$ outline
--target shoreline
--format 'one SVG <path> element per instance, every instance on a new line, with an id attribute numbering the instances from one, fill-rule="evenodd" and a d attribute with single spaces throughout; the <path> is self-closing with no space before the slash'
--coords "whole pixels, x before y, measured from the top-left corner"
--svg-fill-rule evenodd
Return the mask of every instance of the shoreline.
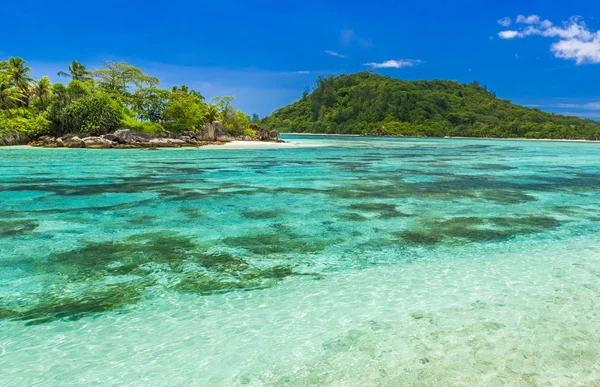
<path id="1" fill-rule="evenodd" d="M 276 149 L 298 147 L 312 147 L 325 146 L 327 145 L 314 143 L 308 144 L 300 143 L 292 141 L 267 141 L 253 140 L 249 141 L 241 140 L 235 140 L 222 142 L 218 141 L 210 142 L 199 142 L 195 144 L 163 144 L 151 146 L 132 146 L 129 144 L 122 144 L 115 146 L 108 147 L 96 146 L 78 147 L 66 146 L 44 146 L 34 142 L 26 144 L 0 146 L 0 148 L 29 148 L 52 149 L 101 149 L 124 150 L 132 149 L 145 150 L 172 149 L 185 149 L 202 148 L 210 150 L 221 149 L 231 150 L 260 149 Z M 451 140 L 482 140 L 505 141 L 526 141 L 549 142 L 572 143 L 600 143 L 600 140 L 568 139 L 542 139 L 520 138 L 502 138 L 480 137 L 421 137 L 399 136 L 365 136 L 353 134 L 334 134 L 312 133 L 280 133 L 283 135 L 299 135 L 315 137 L 333 136 L 342 137 L 387 138 L 398 139 L 408 139 L 421 140 L 428 139 Z"/>
<path id="2" fill-rule="evenodd" d="M 388 138 L 411 139 L 460 139 L 483 140 L 494 140 L 499 141 L 503 140 L 510 141 L 530 141 L 553 142 L 568 142 L 591 143 L 600 143 L 600 140 L 572 139 L 556 139 L 534 138 L 506 138 L 484 137 L 447 136 L 443 137 L 424 137 L 402 136 L 396 136 L 392 135 L 386 136 L 376 136 L 353 134 L 336 134 L 314 133 L 281 132 L 281 135 L 296 135 L 319 136 L 335 136 L 354 137 L 377 138 Z"/>
<path id="3" fill-rule="evenodd" d="M 235 150 L 254 149 L 271 149 L 291 147 L 307 147 L 308 145 L 287 141 L 254 141 L 235 140 L 226 142 L 212 142 L 204 144 L 190 145 L 164 146 L 145 147 L 139 146 L 93 147 L 93 146 L 82 148 L 63 146 L 41 146 L 34 144 L 8 145 L 4 146 L 0 146 L 0 148 L 11 149 L 71 149 L 110 150 L 148 150 L 171 149 L 200 149 L 200 148 L 212 150 L 219 149 Z M 310 147 L 319 146 L 311 143 Z"/>
<path id="4" fill-rule="evenodd" d="M 206 124 L 202 130 L 173 133 L 165 131 L 152 134 L 127 128 L 122 128 L 106 134 L 72 133 L 66 133 L 56 137 L 47 135 L 31 138 L 30 136 L 17 133 L 8 133 L 5 140 L 0 134 L 0 142 L 1 146 L 24 145 L 46 148 L 82 148 L 105 149 L 146 149 L 192 147 L 198 147 L 210 145 L 221 145 L 236 141 L 259 142 L 280 142 L 279 132 L 265 130 L 253 124 L 250 128 L 255 131 L 253 135 L 243 134 L 231 135 L 223 125 L 216 120 Z"/>

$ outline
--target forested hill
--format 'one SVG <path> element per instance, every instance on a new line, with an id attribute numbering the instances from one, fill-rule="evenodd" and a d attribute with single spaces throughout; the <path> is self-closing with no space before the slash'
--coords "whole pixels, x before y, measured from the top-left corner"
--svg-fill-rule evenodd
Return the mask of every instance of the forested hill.
<path id="1" fill-rule="evenodd" d="M 319 78 L 312 93 L 305 92 L 300 100 L 278 110 L 262 121 L 266 127 L 286 132 L 399 135 L 440 137 L 445 136 L 487 137 L 511 138 L 600 139 L 600 122 L 543 112 L 537 109 L 523 107 L 498 98 L 491 92 L 475 83 L 465 84 L 445 80 L 419 81 L 405 81 L 368 72 Z"/>

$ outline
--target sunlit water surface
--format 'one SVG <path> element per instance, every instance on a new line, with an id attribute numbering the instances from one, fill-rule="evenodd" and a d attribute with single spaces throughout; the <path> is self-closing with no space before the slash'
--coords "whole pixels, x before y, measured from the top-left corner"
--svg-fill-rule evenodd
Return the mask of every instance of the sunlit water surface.
<path id="1" fill-rule="evenodd" d="M 287 135 L 293 146 L 262 146 L 257 149 L 219 148 L 140 150 L 101 150 L 1 148 L 0 156 L 0 385 L 128 384 L 133 385 L 406 385 L 600 385 L 600 145 L 586 143 L 421 139 L 391 139 Z"/>

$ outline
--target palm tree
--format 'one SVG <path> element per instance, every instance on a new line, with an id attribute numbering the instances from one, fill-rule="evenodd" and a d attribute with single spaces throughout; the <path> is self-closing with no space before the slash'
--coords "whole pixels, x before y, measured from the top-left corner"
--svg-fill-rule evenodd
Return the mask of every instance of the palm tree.
<path id="1" fill-rule="evenodd" d="M 74 80 L 78 80 L 83 81 L 91 79 L 91 75 L 89 71 L 87 71 L 86 67 L 74 59 L 71 64 L 68 68 L 68 73 L 63 71 L 59 71 L 56 75 L 63 76 L 70 76 Z"/>
<path id="2" fill-rule="evenodd" d="M 21 94 L 26 95 L 29 87 L 29 84 L 32 80 L 29 75 L 30 68 L 26 66 L 26 62 L 22 58 L 16 57 L 11 57 L 6 65 L 5 73 L 9 83 L 18 88 Z M 23 103 L 27 103 L 24 100 Z"/>
<path id="3" fill-rule="evenodd" d="M 35 81 L 32 86 L 32 95 L 37 98 L 39 98 L 40 102 L 42 106 L 42 110 L 45 110 L 46 106 L 46 98 L 49 97 L 52 91 L 52 88 L 50 80 L 47 76 L 43 76 L 40 80 Z"/>
<path id="4" fill-rule="evenodd" d="M 210 105 L 209 103 L 207 110 L 207 114 L 206 112 L 208 122 L 210 123 L 217 120 L 219 116 L 219 110 L 217 106 L 211 103 Z"/>
<path id="5" fill-rule="evenodd" d="M 16 107 L 23 102 L 24 95 L 5 78 L 0 76 L 0 108 L 8 110 L 9 117 L 11 114 L 9 110 Z"/>

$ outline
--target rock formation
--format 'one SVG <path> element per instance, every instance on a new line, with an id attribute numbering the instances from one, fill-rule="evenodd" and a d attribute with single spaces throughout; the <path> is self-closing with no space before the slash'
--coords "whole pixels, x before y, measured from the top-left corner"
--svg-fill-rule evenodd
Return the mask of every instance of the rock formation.
<path id="1" fill-rule="evenodd" d="M 280 136 L 279 132 L 275 131 L 276 130 L 271 131 L 261 128 L 254 124 L 253 124 L 249 127 L 257 132 L 257 139 L 261 141 L 272 141 L 277 142 L 281 141 L 279 136 Z"/>
<path id="2" fill-rule="evenodd" d="M 254 140 L 267 141 L 279 141 L 279 132 L 262 129 L 255 125 L 250 126 L 258 133 L 256 140 L 246 135 L 232 138 L 223 124 L 216 121 L 205 125 L 204 130 L 197 132 L 185 132 L 180 135 L 173 134 L 165 131 L 160 138 L 141 132 L 135 132 L 129 129 L 120 129 L 112 133 L 99 136 L 90 136 L 82 134 L 78 136 L 72 134 L 57 138 L 48 136 L 43 136 L 31 143 L 29 138 L 13 140 L 19 142 L 15 144 L 4 144 L 0 141 L 0 145 L 19 145 L 28 143 L 33 146 L 47 147 L 90 148 L 94 149 L 117 148 L 123 149 L 134 148 L 186 147 L 191 147 L 212 144 L 219 144 L 235 140 L 250 141 Z"/>
<path id="3" fill-rule="evenodd" d="M 231 137 L 224 125 L 217 121 L 215 121 L 206 124 L 203 131 L 198 134 L 198 138 L 204 141 L 221 141 L 225 142 L 234 140 L 235 138 Z"/>
<path id="4" fill-rule="evenodd" d="M 134 148 L 184 147 L 189 146 L 197 146 L 206 145 L 220 142 L 214 141 L 200 141 L 189 135 L 166 137 L 154 137 L 144 133 L 135 133 L 128 129 L 120 129 L 113 133 L 100 136 L 87 136 L 81 135 L 81 138 L 77 136 L 69 135 L 57 138 L 48 136 L 43 136 L 29 145 L 53 148 L 57 147 L 101 149 L 112 148 L 119 148 L 123 149 Z"/>
<path id="5" fill-rule="evenodd" d="M 21 133 L 11 132 L 4 132 L 0 134 L 0 146 L 7 146 L 24 145 L 30 142 L 32 140 L 26 135 Z"/>
<path id="6" fill-rule="evenodd" d="M 116 141 L 123 144 L 124 143 L 129 143 L 133 142 L 133 135 L 131 130 L 129 129 L 119 129 L 121 130 L 116 130 L 114 133 L 115 138 L 116 136 Z"/>

